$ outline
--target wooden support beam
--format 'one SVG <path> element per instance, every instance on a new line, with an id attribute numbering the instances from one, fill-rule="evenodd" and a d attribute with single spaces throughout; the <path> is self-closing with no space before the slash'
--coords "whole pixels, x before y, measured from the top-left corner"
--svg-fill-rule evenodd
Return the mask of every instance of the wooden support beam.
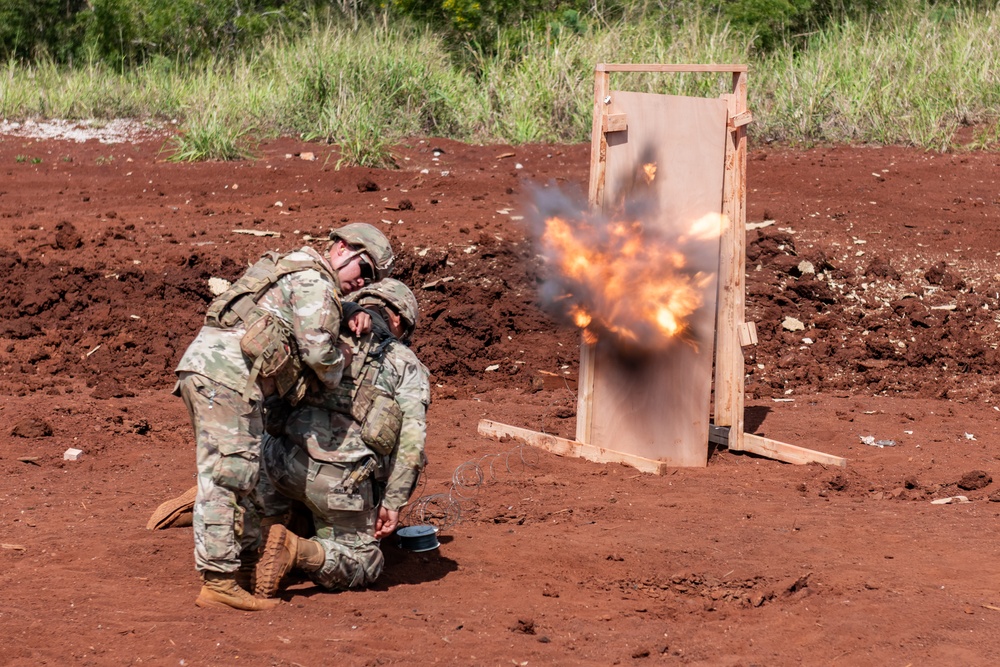
<path id="1" fill-rule="evenodd" d="M 559 456 L 568 456 L 580 458 L 599 463 L 619 463 L 631 466 L 642 472 L 657 474 L 663 474 L 670 468 L 666 463 L 637 456 L 606 449 L 559 437 L 484 419 L 478 423 L 478 434 L 490 437 L 511 437 Z"/>
<path id="2" fill-rule="evenodd" d="M 847 458 L 836 456 L 777 441 L 764 437 L 752 434 L 744 434 L 742 450 L 770 458 L 794 464 L 818 463 L 842 467 L 847 467 Z"/>
<path id="3" fill-rule="evenodd" d="M 738 73 L 745 73 L 748 69 L 747 64 L 722 64 L 718 65 L 712 64 L 622 64 L 605 63 L 596 65 L 596 71 L 601 72 L 679 72 Z"/>
<path id="4" fill-rule="evenodd" d="M 847 467 L 847 459 L 817 451 L 804 448 L 753 434 L 744 433 L 739 448 L 733 447 L 730 438 L 731 431 L 728 427 L 711 425 L 709 435 L 709 443 L 727 447 L 731 451 L 744 451 L 784 462 L 801 465 L 815 462 L 821 464 Z"/>
<path id="5" fill-rule="evenodd" d="M 738 333 L 739 343 L 741 347 L 745 347 L 758 344 L 758 340 L 756 326 L 754 322 L 746 322 L 739 326 L 737 331 Z"/>
<path id="6" fill-rule="evenodd" d="M 603 208 L 607 154 L 607 137 L 604 130 L 604 119 L 608 116 L 606 110 L 610 96 L 610 76 L 598 65 L 595 69 L 589 185 L 589 204 L 591 209 L 600 212 Z M 581 335 L 576 436 L 578 442 L 590 444 L 591 440 L 593 417 L 593 406 L 595 351 L 595 346 L 585 341 Z"/>
<path id="7" fill-rule="evenodd" d="M 717 312 L 715 377 L 714 392 L 715 397 L 714 414 L 715 424 L 731 427 L 731 449 L 742 450 L 744 401 L 744 361 L 739 330 L 745 322 L 745 236 L 746 158 L 746 127 L 741 126 L 728 133 L 724 169 L 725 178 L 723 192 L 722 211 L 727 222 L 721 241 Z M 738 118 L 747 111 L 747 70 L 734 68 L 732 72 L 732 93 L 723 96 L 728 102 L 730 119 Z"/>
<path id="8" fill-rule="evenodd" d="M 751 123 L 753 119 L 751 111 L 745 111 L 729 118 L 728 125 L 730 129 L 736 129 L 742 127 Z"/>
<path id="9" fill-rule="evenodd" d="M 611 132 L 624 131 L 628 129 L 627 116 L 623 113 L 617 114 L 610 114 L 603 116 L 603 133 Z"/>

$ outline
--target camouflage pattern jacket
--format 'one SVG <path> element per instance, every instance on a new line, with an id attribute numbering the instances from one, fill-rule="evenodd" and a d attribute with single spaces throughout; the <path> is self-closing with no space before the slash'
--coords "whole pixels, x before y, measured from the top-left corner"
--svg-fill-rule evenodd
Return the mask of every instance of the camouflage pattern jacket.
<path id="1" fill-rule="evenodd" d="M 367 457 L 375 458 L 377 465 L 376 478 L 385 484 L 381 505 L 397 512 L 407 501 L 418 479 L 425 462 L 426 412 L 430 402 L 429 371 L 408 347 L 392 339 L 385 348 L 380 360 L 356 355 L 344 375 L 351 377 L 362 377 L 365 364 L 379 363 L 375 384 L 394 398 L 402 413 L 402 424 L 396 445 L 392 452 L 383 456 L 370 449 L 361 437 L 361 426 L 337 404 L 338 398 L 329 394 L 307 396 L 291 415 L 286 425 L 286 435 L 290 441 L 306 451 L 312 458 L 327 462 L 353 464 Z M 365 339 L 343 337 L 357 349 L 361 349 L 372 334 L 367 334 Z"/>
<path id="2" fill-rule="evenodd" d="M 291 259 L 316 261 L 329 269 L 328 273 L 308 269 L 284 275 L 258 300 L 258 306 L 276 315 L 289 324 L 294 335 L 303 364 L 315 374 L 315 378 L 324 386 L 332 389 L 339 385 L 344 367 L 344 356 L 337 347 L 340 325 L 339 286 L 335 279 L 336 273 L 320 253 L 308 246 L 287 255 Z M 250 376 L 251 364 L 242 352 L 240 342 L 246 332 L 245 326 L 240 323 L 230 328 L 203 326 L 180 360 L 175 372 L 196 372 L 238 392 L 244 392 Z M 259 388 L 254 385 L 248 397 L 259 402 L 262 397 Z"/>

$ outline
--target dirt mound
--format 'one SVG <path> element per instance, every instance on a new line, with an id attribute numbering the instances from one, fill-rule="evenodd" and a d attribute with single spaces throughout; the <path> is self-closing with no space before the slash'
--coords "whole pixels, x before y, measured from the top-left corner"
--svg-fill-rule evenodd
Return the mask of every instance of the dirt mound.
<path id="1" fill-rule="evenodd" d="M 994 664 L 1000 640 L 988 627 L 1000 605 L 995 565 L 996 476 L 998 303 L 996 258 L 1000 250 L 1000 157 L 994 154 L 935 155 L 899 148 L 757 149 L 748 164 L 747 319 L 757 323 L 759 345 L 746 349 L 748 431 L 848 458 L 848 469 L 790 465 L 715 448 L 705 469 L 673 469 L 660 476 L 553 455 L 477 435 L 477 422 L 485 417 L 572 439 L 575 432 L 578 333 L 557 326 L 535 303 L 545 267 L 525 238 L 528 183 L 582 189 L 587 180 L 589 146 L 494 147 L 415 139 L 395 148 L 398 170 L 337 169 L 332 149 L 284 139 L 262 145 L 258 161 L 180 165 L 161 161 L 159 141 L 131 144 L 43 140 L 0 136 L 0 212 L 6 233 L 0 241 L 0 432 L 0 473 L 6 481 L 0 511 L 0 634 L 6 641 L 3 664 L 311 664 L 332 650 L 343 664 L 638 664 L 650 661 L 697 665 L 800 664 Z M 399 257 L 396 276 L 413 286 L 422 312 L 414 348 L 433 372 L 426 476 L 413 512 L 444 512 L 451 521 L 435 551 L 415 554 L 385 539 L 386 571 L 371 589 L 332 594 L 300 580 L 272 613 L 220 615 L 197 609 L 190 528 L 147 532 L 145 524 L 159 504 L 194 484 L 193 439 L 182 402 L 170 395 L 174 365 L 200 325 L 214 279 L 232 280 L 263 252 L 321 243 L 331 228 L 355 219 L 376 224 L 390 236 Z M 68 448 L 83 450 L 76 461 L 62 458 Z"/>

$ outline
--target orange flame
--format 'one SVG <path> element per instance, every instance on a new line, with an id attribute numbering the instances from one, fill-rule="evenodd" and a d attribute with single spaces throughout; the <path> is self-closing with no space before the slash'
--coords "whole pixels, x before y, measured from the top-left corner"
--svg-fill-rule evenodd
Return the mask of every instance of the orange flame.
<path id="1" fill-rule="evenodd" d="M 642 168 L 646 184 L 652 183 L 655 178 L 656 174 L 657 167 L 656 163 L 647 163 L 642 166 Z"/>
<path id="2" fill-rule="evenodd" d="M 584 333 L 584 340 L 594 343 L 599 332 L 607 332 L 629 343 L 661 345 L 687 331 L 692 314 L 702 306 L 704 290 L 713 282 L 714 274 L 689 268 L 683 249 L 690 242 L 709 240 L 720 235 L 726 219 L 718 214 L 709 214 L 694 221 L 670 243 L 645 233 L 641 222 L 615 221 L 601 232 L 590 222 L 571 222 L 557 216 L 546 219 L 542 241 L 546 256 L 570 293 L 560 299 L 565 305 L 565 313 Z"/>

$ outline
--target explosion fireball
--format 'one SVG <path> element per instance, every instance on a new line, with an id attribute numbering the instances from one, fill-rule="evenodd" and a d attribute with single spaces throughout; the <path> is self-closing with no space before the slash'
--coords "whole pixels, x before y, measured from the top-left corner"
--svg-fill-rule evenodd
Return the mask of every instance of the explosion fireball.
<path id="1" fill-rule="evenodd" d="M 542 290 L 543 305 L 553 314 L 582 329 L 585 341 L 593 343 L 602 337 L 611 336 L 622 346 L 653 350 L 663 348 L 678 339 L 693 343 L 696 337 L 690 333 L 691 316 L 704 304 L 705 290 L 710 288 L 715 276 L 711 261 L 705 261 L 705 242 L 714 241 L 721 235 L 727 219 L 719 213 L 711 213 L 683 223 L 668 220 L 666 225 L 638 219 L 607 220 L 604 216 L 587 213 L 563 200 L 547 214 L 541 214 L 537 240 L 551 272 Z M 647 183 L 655 177 L 656 164 L 645 164 L 642 173 Z M 633 218 L 646 217 L 641 212 Z"/>

